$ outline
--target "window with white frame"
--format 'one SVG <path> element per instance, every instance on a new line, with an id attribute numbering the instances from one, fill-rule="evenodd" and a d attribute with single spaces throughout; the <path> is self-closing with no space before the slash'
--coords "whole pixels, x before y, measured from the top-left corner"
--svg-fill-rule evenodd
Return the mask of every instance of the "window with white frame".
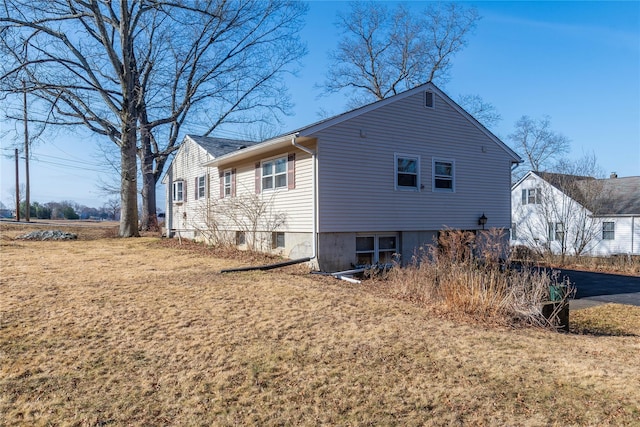
<path id="1" fill-rule="evenodd" d="M 448 191 L 452 192 L 455 191 L 455 164 L 453 160 L 449 160 L 433 159 L 433 191 Z"/>
<path id="2" fill-rule="evenodd" d="M 538 188 L 535 188 L 531 189 L 522 189 L 522 203 L 523 205 L 532 204 L 539 204 L 541 203 L 540 198 L 540 189 Z"/>
<path id="3" fill-rule="evenodd" d="M 175 202 L 180 202 L 184 201 L 184 183 L 182 180 L 178 180 L 173 182 L 173 195 L 172 200 Z"/>
<path id="4" fill-rule="evenodd" d="M 227 197 L 232 196 L 232 171 L 230 170 L 226 170 L 228 171 L 224 171 L 224 197 Z"/>
<path id="5" fill-rule="evenodd" d="M 602 239 L 605 240 L 615 240 L 615 222 L 603 222 L 602 233 Z"/>
<path id="6" fill-rule="evenodd" d="M 549 231 L 548 238 L 549 241 L 563 241 L 564 237 L 564 226 L 563 222 L 548 222 L 548 226 Z"/>
<path id="7" fill-rule="evenodd" d="M 419 156 L 410 156 L 398 154 L 395 155 L 396 175 L 396 189 L 415 190 L 419 189 L 420 184 L 419 181 L 420 160 Z"/>
<path id="8" fill-rule="evenodd" d="M 206 193 L 206 176 L 200 176 L 196 178 L 196 190 L 195 195 L 196 193 L 196 199 L 204 198 Z"/>
<path id="9" fill-rule="evenodd" d="M 287 188 L 287 157 L 283 157 L 275 159 L 262 162 L 262 190 L 272 190 L 282 188 Z"/>
<path id="10" fill-rule="evenodd" d="M 363 235 L 356 237 L 356 265 L 391 264 L 394 260 L 394 256 L 397 252 L 397 235 Z"/>

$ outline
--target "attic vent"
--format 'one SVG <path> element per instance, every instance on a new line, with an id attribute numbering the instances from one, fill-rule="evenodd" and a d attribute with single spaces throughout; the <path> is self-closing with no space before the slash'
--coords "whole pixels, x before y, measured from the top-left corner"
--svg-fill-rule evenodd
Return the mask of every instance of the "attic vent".
<path id="1" fill-rule="evenodd" d="M 434 108 L 434 93 L 429 91 L 426 91 L 425 94 L 425 107 L 430 108 Z"/>

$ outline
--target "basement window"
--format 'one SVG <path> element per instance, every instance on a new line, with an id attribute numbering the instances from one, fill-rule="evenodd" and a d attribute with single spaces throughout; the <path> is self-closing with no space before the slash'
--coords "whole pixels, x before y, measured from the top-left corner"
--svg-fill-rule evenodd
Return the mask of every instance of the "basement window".
<path id="1" fill-rule="evenodd" d="M 236 231 L 236 244 L 237 246 L 241 246 L 246 244 L 246 236 L 244 231 Z"/>
<path id="2" fill-rule="evenodd" d="M 367 266 L 376 264 L 389 265 L 393 263 L 395 254 L 397 253 L 397 235 L 363 235 L 356 237 L 356 265 L 361 266 Z"/>
<path id="3" fill-rule="evenodd" d="M 283 232 L 273 232 L 272 235 L 272 249 L 284 248 L 285 246 L 285 233 Z"/>

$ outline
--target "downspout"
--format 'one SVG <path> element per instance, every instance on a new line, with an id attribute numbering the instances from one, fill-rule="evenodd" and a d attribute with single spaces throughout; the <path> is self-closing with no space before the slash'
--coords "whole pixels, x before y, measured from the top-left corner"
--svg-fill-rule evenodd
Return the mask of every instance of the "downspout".
<path id="1" fill-rule="evenodd" d="M 292 136 L 291 142 L 293 146 L 311 155 L 312 157 L 312 229 L 312 252 L 310 259 L 317 259 L 317 248 L 318 244 L 317 240 L 318 234 L 317 230 L 318 226 L 317 215 L 318 211 L 317 200 L 317 155 L 316 151 L 311 150 L 296 143 L 297 133 Z"/>

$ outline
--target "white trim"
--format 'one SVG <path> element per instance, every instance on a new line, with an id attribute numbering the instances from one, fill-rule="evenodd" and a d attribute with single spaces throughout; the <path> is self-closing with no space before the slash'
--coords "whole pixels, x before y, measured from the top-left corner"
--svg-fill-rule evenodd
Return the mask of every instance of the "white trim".
<path id="1" fill-rule="evenodd" d="M 432 192 L 456 193 L 456 172 L 455 159 L 433 158 L 432 160 Z M 437 176 L 436 171 L 436 163 L 451 163 L 451 181 L 452 187 L 451 189 L 445 188 L 436 188 L 436 180 Z M 439 175 L 446 179 L 445 175 Z"/>
<path id="2" fill-rule="evenodd" d="M 356 245 L 356 252 L 355 250 L 356 259 L 357 261 L 358 254 L 372 254 L 371 265 L 376 264 L 380 262 L 380 253 L 381 251 L 379 242 L 381 238 L 389 238 L 391 237 L 395 239 L 395 247 L 391 249 L 381 249 L 385 253 L 393 251 L 392 255 L 398 253 L 399 240 L 398 233 L 356 233 L 356 243 L 358 238 L 373 238 L 374 245 L 373 250 L 357 250 L 357 242 Z"/>
<path id="3" fill-rule="evenodd" d="M 288 153 L 284 153 L 276 156 L 261 160 L 260 163 L 260 186 L 261 192 L 269 192 L 283 190 L 288 190 L 288 174 L 289 170 L 288 159 Z M 264 163 L 273 163 L 273 172 L 270 176 L 273 178 L 272 187 L 270 188 L 265 188 L 264 185 Z M 276 162 L 279 160 L 284 160 L 285 166 L 284 172 L 276 173 L 275 168 Z M 276 186 L 276 177 L 284 174 L 285 180 L 283 186 Z"/>
<path id="4" fill-rule="evenodd" d="M 420 178 L 421 174 L 420 155 L 415 155 L 400 153 L 394 153 L 394 186 L 395 190 L 400 191 L 408 191 L 419 192 L 421 187 L 421 180 Z M 398 159 L 402 159 L 416 160 L 416 186 L 402 186 L 398 184 Z"/>
<path id="5" fill-rule="evenodd" d="M 230 167 L 229 169 L 225 169 L 223 172 L 223 198 L 232 197 L 232 185 L 233 177 L 232 170 Z M 229 181 L 227 185 L 227 176 L 229 177 Z M 227 192 L 228 189 L 228 194 Z"/>
<path id="6" fill-rule="evenodd" d="M 184 179 L 178 179 L 173 181 L 172 186 L 172 196 L 171 201 L 174 203 L 183 203 L 185 200 L 184 193 L 185 187 L 185 183 Z M 176 196 L 178 183 L 181 187 L 180 192 L 180 196 L 179 200 Z"/>

